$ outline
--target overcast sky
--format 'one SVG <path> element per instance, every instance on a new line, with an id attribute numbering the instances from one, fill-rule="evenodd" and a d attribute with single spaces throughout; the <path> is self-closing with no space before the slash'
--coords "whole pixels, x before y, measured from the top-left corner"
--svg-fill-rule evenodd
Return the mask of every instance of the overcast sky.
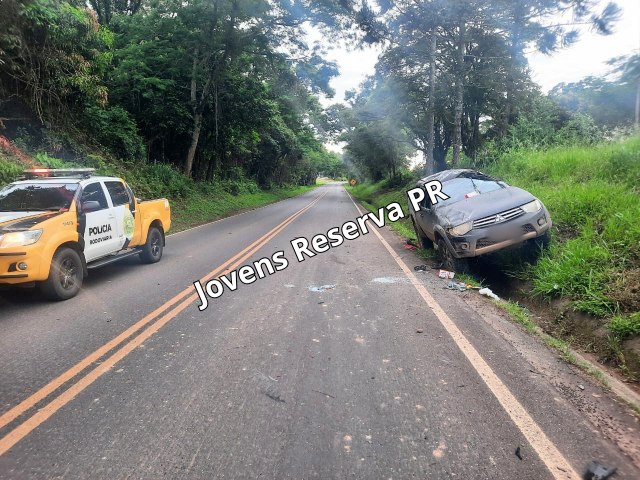
<path id="1" fill-rule="evenodd" d="M 545 92 L 560 82 L 572 82 L 589 75 L 604 75 L 611 69 L 605 62 L 612 57 L 628 54 L 640 48 L 640 0 L 615 0 L 622 10 L 621 20 L 616 23 L 614 33 L 608 36 L 598 35 L 585 27 L 577 44 L 557 52 L 551 56 L 534 53 L 528 55 L 533 78 Z M 337 62 L 341 74 L 332 80 L 331 85 L 336 91 L 336 96 L 332 99 L 323 99 L 323 104 L 327 105 L 343 100 L 346 90 L 356 89 L 366 76 L 373 73 L 379 51 L 371 48 L 363 50 L 350 50 L 345 46 L 337 46 L 329 51 L 328 57 Z M 312 40 L 320 40 L 321 36 L 313 31 L 310 35 Z M 602 2 L 601 8 L 609 2 L 607 0 Z"/>

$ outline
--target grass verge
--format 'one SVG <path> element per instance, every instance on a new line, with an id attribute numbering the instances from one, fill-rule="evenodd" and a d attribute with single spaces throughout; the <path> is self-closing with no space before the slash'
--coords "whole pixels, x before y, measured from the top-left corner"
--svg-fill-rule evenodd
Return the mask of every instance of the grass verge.
<path id="1" fill-rule="evenodd" d="M 94 167 L 99 174 L 122 177 L 130 184 L 135 194 L 142 199 L 168 198 L 172 206 L 173 232 L 182 230 L 222 218 L 249 209 L 255 208 L 299 195 L 317 186 L 290 186 L 274 187 L 267 190 L 259 188 L 255 182 L 243 178 L 213 182 L 195 182 L 170 166 L 162 164 L 150 165 L 143 163 L 116 163 L 98 155 L 87 155 L 82 163 L 70 163 L 38 152 L 35 156 L 36 163 L 40 166 L 54 168 Z M 16 178 L 25 168 L 18 160 L 0 152 L 0 187 Z"/>
<path id="2" fill-rule="evenodd" d="M 537 263 L 529 264 L 521 258 L 506 257 L 499 270 L 527 283 L 527 291 L 519 296 L 530 307 L 554 311 L 555 319 L 540 324 L 548 333 L 580 349 L 596 354 L 601 362 L 618 367 L 620 372 L 630 381 L 640 381 L 640 237 L 640 137 L 636 136 L 595 146 L 554 148 L 542 151 L 522 150 L 507 152 L 483 170 L 531 192 L 545 203 L 554 222 L 552 247 L 545 251 Z M 376 209 L 397 201 L 406 208 L 405 191 L 413 182 L 403 188 L 394 187 L 388 180 L 372 184 L 361 184 L 349 189 L 369 209 Z M 399 234 L 415 241 L 415 236 L 410 220 L 406 219 L 389 225 Z M 432 249 L 425 254 L 434 255 Z"/>

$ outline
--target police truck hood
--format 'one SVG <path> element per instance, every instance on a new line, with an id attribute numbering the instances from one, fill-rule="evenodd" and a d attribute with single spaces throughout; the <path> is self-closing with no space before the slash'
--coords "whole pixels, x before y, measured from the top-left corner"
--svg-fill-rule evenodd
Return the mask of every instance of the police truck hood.
<path id="1" fill-rule="evenodd" d="M 31 228 L 41 222 L 59 214 L 59 212 L 47 211 L 30 211 L 24 212 L 0 212 L 0 234 L 4 230 L 10 231 L 21 230 L 26 230 Z"/>

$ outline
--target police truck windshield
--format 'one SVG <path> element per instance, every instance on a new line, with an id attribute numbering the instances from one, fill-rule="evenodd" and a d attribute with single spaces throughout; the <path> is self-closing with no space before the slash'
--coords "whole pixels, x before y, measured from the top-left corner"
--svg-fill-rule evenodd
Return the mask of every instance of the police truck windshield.
<path id="1" fill-rule="evenodd" d="M 22 183 L 18 184 L 11 184 L 0 190 L 0 211 L 55 211 L 69 208 L 78 187 L 78 183 Z"/>

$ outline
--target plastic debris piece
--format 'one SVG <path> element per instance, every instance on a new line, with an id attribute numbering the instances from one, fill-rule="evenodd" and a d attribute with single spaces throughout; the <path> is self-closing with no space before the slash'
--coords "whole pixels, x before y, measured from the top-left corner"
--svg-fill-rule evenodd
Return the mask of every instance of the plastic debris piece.
<path id="1" fill-rule="evenodd" d="M 491 289 L 487 288 L 483 288 L 478 291 L 478 293 L 481 295 L 486 296 L 495 300 L 500 300 L 500 298 L 494 293 L 493 293 Z"/>
<path id="2" fill-rule="evenodd" d="M 441 269 L 439 272 L 439 278 L 449 279 L 453 279 L 455 275 L 455 272 L 444 270 Z"/>
<path id="3" fill-rule="evenodd" d="M 521 460 L 523 460 L 523 458 L 521 450 L 521 446 L 518 446 L 515 451 L 515 455 Z"/>
<path id="4" fill-rule="evenodd" d="M 405 249 L 410 250 L 414 250 L 417 248 L 413 245 L 409 244 L 405 244 L 404 247 Z"/>
<path id="5" fill-rule="evenodd" d="M 443 267 L 443 263 L 441 262 L 436 262 L 431 265 L 431 269 L 435 269 L 438 270 L 442 268 Z"/>
<path id="6" fill-rule="evenodd" d="M 418 266 L 414 266 L 414 271 L 425 271 L 427 270 L 427 266 L 425 265 L 416 265 Z"/>
<path id="7" fill-rule="evenodd" d="M 597 461 L 592 461 L 592 462 L 584 475 L 584 480 L 605 480 L 609 478 L 616 473 L 617 469 L 616 467 L 608 467 L 602 464 Z"/>
<path id="8" fill-rule="evenodd" d="M 465 291 L 467 290 L 467 286 L 465 283 L 461 282 L 456 282 L 450 279 L 445 288 L 453 290 L 461 291 Z"/>

